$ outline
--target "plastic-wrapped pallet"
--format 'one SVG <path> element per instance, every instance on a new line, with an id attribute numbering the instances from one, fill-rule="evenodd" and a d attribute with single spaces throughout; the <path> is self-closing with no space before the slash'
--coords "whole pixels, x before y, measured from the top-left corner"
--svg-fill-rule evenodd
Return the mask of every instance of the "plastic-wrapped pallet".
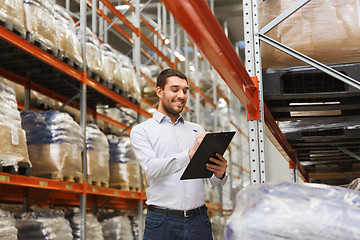
<path id="1" fill-rule="evenodd" d="M 102 226 L 101 225 L 95 216 L 91 214 L 87 214 L 86 217 L 86 224 L 85 228 L 86 240 L 103 240 Z M 73 240 L 80 240 L 80 225 L 81 221 L 80 214 L 78 213 L 71 213 L 66 216 L 67 219 L 69 219 L 72 232 Z"/>
<path id="2" fill-rule="evenodd" d="M 18 231 L 16 227 L 16 223 L 14 218 L 10 213 L 10 212 L 0 209 L 0 239 L 5 240 L 16 240 L 18 239 L 17 236 Z"/>
<path id="3" fill-rule="evenodd" d="M 90 29 L 91 28 L 86 28 L 86 59 L 87 67 L 91 70 L 99 75 L 99 76 L 104 77 L 103 68 L 103 64 L 102 55 L 100 47 L 100 43 L 97 37 Z M 76 27 L 75 32 L 76 30 L 76 34 L 80 41 L 81 43 L 82 39 L 81 29 L 80 27 Z"/>
<path id="4" fill-rule="evenodd" d="M 137 80 L 135 72 L 134 67 L 131 62 L 129 58 L 125 56 L 122 56 L 122 75 L 124 78 L 126 84 L 125 86 L 127 91 L 131 97 L 138 101 L 141 99 L 141 91 L 140 89 L 138 80 Z"/>
<path id="5" fill-rule="evenodd" d="M 115 76 L 116 66 L 119 64 L 117 60 L 117 55 L 115 51 L 109 44 L 103 43 L 104 44 L 100 44 L 101 53 L 102 55 L 103 67 L 103 71 L 104 79 L 111 83 L 112 84 L 116 84 L 118 85 L 120 83 L 115 82 Z"/>
<path id="6" fill-rule="evenodd" d="M 70 58 L 80 65 L 83 63 L 82 54 L 81 52 L 80 43 L 75 31 L 75 24 L 72 18 L 69 13 L 67 13 L 65 9 L 55 3 L 54 7 L 54 11 L 55 23 L 57 38 L 57 45 L 58 49 L 64 51 L 65 57 Z"/>
<path id="7" fill-rule="evenodd" d="M 80 126 L 75 122 L 69 114 L 56 111 L 50 111 L 46 112 L 22 112 L 22 125 L 26 133 L 29 154 L 30 160 L 33 165 L 33 175 L 68 181 L 77 181 L 81 182 L 82 176 L 82 168 L 81 153 L 84 146 L 84 140 Z"/>
<path id="8" fill-rule="evenodd" d="M 95 124 L 88 124 L 86 127 L 86 137 L 87 159 L 87 179 L 89 184 L 94 185 L 107 187 L 109 183 L 109 144 L 106 137 Z"/>
<path id="9" fill-rule="evenodd" d="M 360 43 L 358 40 L 360 36 L 359 14 L 360 14 L 359 2 L 356 0 L 312 0 L 269 32 L 266 35 L 284 44 L 325 64 L 345 63 L 360 62 Z M 299 1 L 297 0 L 259 0 L 259 24 L 261 28 Z M 262 44 L 262 64 L 264 68 L 269 68 L 283 66 L 291 66 L 306 65 L 301 61 L 296 59 L 285 53 L 266 44 Z"/>
<path id="10" fill-rule="evenodd" d="M 131 190 L 140 191 L 140 168 L 138 163 L 135 158 L 134 154 L 131 147 L 130 138 L 128 137 L 119 137 L 112 135 L 108 135 L 109 146 L 110 150 L 110 161 L 109 159 L 110 176 L 109 185 L 115 187 L 126 190 Z"/>
<path id="11" fill-rule="evenodd" d="M 24 0 L 25 20 L 25 24 L 26 28 L 32 35 L 34 39 L 40 42 L 46 46 L 46 47 L 51 49 L 55 49 L 57 45 L 57 40 L 55 21 L 53 5 L 49 0 Z"/>
<path id="12" fill-rule="evenodd" d="M 15 168 L 15 171 L 19 171 L 18 170 L 19 165 L 24 164 L 29 167 L 31 166 L 27 149 L 25 131 L 21 129 L 21 123 L 20 114 L 17 108 L 17 104 L 14 89 L 10 86 L 4 83 L 0 83 L 0 147 L 0 167 L 6 167 L 10 166 Z"/>
<path id="13" fill-rule="evenodd" d="M 236 207 L 227 222 L 224 239 L 228 240 L 249 239 L 275 240 L 276 239 L 292 239 L 311 240 L 324 239 L 331 240 L 344 239 L 351 240 L 360 239 L 360 192 L 346 189 L 341 187 L 330 186 L 318 184 L 281 182 L 283 183 L 277 183 L 255 184 L 238 192 L 236 199 Z"/>
<path id="14" fill-rule="evenodd" d="M 18 239 L 21 240 L 73 240 L 72 233 L 69 221 L 64 218 L 64 214 L 59 211 L 54 212 L 34 213 L 28 213 L 24 214 L 16 220 L 16 226 L 18 230 Z"/>
<path id="15" fill-rule="evenodd" d="M 132 240 L 134 239 L 132 231 L 130 219 L 126 216 L 116 216 L 109 218 L 105 219 L 101 222 L 104 240 Z"/>
<path id="16" fill-rule="evenodd" d="M 24 14 L 23 0 L 0 0 L 0 20 L 1 20 L 5 22 L 11 21 L 14 25 L 15 24 L 23 29 L 25 25 Z"/>

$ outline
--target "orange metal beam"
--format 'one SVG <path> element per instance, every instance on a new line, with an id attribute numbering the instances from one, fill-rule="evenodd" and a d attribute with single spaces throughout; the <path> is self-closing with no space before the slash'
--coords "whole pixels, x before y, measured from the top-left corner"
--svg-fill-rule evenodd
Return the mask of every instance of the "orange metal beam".
<path id="1" fill-rule="evenodd" d="M 264 119 L 267 126 L 269 130 L 278 142 L 285 152 L 293 162 L 295 162 L 300 172 L 307 181 L 309 180 L 308 175 L 296 157 L 295 152 L 290 145 L 273 118 L 270 111 L 264 103 Z"/>

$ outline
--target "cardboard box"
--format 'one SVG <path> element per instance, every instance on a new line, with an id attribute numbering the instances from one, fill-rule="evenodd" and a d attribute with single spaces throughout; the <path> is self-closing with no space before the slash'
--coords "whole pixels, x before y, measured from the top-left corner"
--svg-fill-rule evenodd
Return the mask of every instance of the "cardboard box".
<path id="1" fill-rule="evenodd" d="M 53 179 L 67 180 L 63 178 L 71 177 L 77 179 L 82 179 L 82 164 L 81 155 L 82 149 L 75 144 L 66 143 L 65 141 L 61 143 L 39 144 L 28 144 L 29 158 L 33 165 L 32 174 L 36 176 L 40 176 L 49 177 Z"/>
<path id="2" fill-rule="evenodd" d="M 13 166 L 17 172 L 17 167 L 19 162 L 23 162 L 27 163 L 31 166 L 28 153 L 26 142 L 26 138 L 25 131 L 19 128 L 7 126 L 7 125 L 0 124 L 0 165 L 5 166 Z"/>

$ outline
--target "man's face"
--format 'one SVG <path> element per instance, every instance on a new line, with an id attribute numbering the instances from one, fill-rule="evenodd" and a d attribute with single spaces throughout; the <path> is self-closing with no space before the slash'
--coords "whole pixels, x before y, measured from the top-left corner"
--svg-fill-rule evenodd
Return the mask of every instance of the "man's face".
<path id="1" fill-rule="evenodd" d="M 176 76 L 168 77 L 165 85 L 163 90 L 159 86 L 157 89 L 157 94 L 159 98 L 159 109 L 163 110 L 167 115 L 172 116 L 176 116 L 181 113 L 186 103 L 188 96 L 188 90 L 189 88 L 185 79 L 182 79 Z"/>

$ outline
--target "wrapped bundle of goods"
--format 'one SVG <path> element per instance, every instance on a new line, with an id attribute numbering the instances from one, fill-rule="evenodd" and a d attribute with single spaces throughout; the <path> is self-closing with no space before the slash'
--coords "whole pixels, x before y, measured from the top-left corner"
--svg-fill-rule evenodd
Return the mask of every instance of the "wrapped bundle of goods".
<path id="1" fill-rule="evenodd" d="M 0 239 L 9 240 L 16 240 L 18 239 L 17 236 L 18 231 L 16 227 L 16 222 L 14 218 L 10 213 L 10 212 L 0 209 Z"/>
<path id="2" fill-rule="evenodd" d="M 82 168 L 81 153 L 84 146 L 84 141 L 82 132 L 80 127 L 72 118 L 69 114 L 56 111 L 38 112 L 22 112 L 22 125 L 26 133 L 30 161 L 32 161 L 33 167 L 32 175 L 73 182 L 82 182 Z"/>
<path id="3" fill-rule="evenodd" d="M 360 43 L 358 40 L 360 37 L 359 12 L 358 1 L 354 0 L 312 0 L 273 29 L 269 31 L 266 35 L 312 58 L 325 64 L 351 63 L 360 61 Z M 260 29 L 276 17 L 297 3 L 297 0 L 259 0 L 259 21 Z M 285 53 L 266 44 L 261 44 L 263 68 L 272 68 L 284 66 L 293 66 L 306 65 L 301 61 L 296 59 Z"/>
<path id="4" fill-rule="evenodd" d="M 141 186 L 140 185 L 140 168 L 131 147 L 130 138 L 128 137 L 119 137 L 112 135 L 108 135 L 109 146 L 110 150 L 110 161 L 109 159 L 110 177 L 109 184 L 110 186 L 126 190 L 132 190 L 139 191 Z"/>
<path id="5" fill-rule="evenodd" d="M 69 221 L 65 218 L 63 212 L 59 211 L 53 211 L 49 212 L 40 212 L 26 213 L 22 215 L 16 219 L 16 226 L 18 230 L 18 240 L 53 240 L 57 239 L 66 240 L 72 240 L 72 232 Z"/>
<path id="6" fill-rule="evenodd" d="M 114 84 L 115 83 L 114 78 L 114 74 L 116 67 L 118 64 L 115 51 L 109 44 L 103 43 L 104 44 L 100 44 L 101 54 L 102 54 L 103 68 L 103 73 L 104 79 L 110 83 L 110 85 Z"/>
<path id="7" fill-rule="evenodd" d="M 23 0 L 0 0 L 0 21 L 13 24 L 14 28 L 18 30 L 22 29 L 23 31 L 25 28 L 24 11 Z"/>
<path id="8" fill-rule="evenodd" d="M 95 216 L 91 214 L 87 214 L 86 217 L 85 222 L 86 220 L 85 232 L 86 236 L 86 240 L 103 240 L 102 227 L 101 225 Z M 67 215 L 66 213 L 66 218 L 70 221 L 70 225 L 72 230 L 72 234 L 73 240 L 80 240 L 81 238 L 80 233 L 81 217 L 79 213 L 68 213 Z"/>
<path id="9" fill-rule="evenodd" d="M 141 97 L 141 92 L 134 68 L 129 58 L 125 56 L 122 56 L 122 75 L 124 79 L 125 83 L 126 90 L 129 94 L 129 96 L 138 101 L 140 101 Z"/>
<path id="10" fill-rule="evenodd" d="M 109 183 L 109 144 L 106 137 L 95 124 L 88 124 L 86 127 L 86 137 L 87 159 L 87 180 L 90 185 L 94 185 L 108 187 Z"/>
<path id="11" fill-rule="evenodd" d="M 226 225 L 224 240 L 251 239 L 273 240 L 276 239 L 325 239 L 329 240 L 346 239 L 360 239 L 360 228 L 358 227 L 360 223 L 360 192 L 340 187 L 318 184 L 282 182 L 280 183 L 271 183 L 255 184 L 238 192 L 236 199 L 236 206 Z"/>
<path id="12" fill-rule="evenodd" d="M 57 41 L 57 48 L 63 51 L 64 58 L 69 58 L 74 61 L 79 65 L 82 65 L 83 61 L 81 52 L 80 43 L 75 31 L 75 24 L 72 18 L 69 13 L 67 13 L 65 9 L 55 3 L 54 8 L 54 12 L 55 22 Z"/>
<path id="13" fill-rule="evenodd" d="M 31 165 L 26 144 L 26 136 L 25 132 L 21 127 L 21 121 L 20 114 L 17 107 L 17 103 L 14 90 L 12 87 L 4 83 L 0 83 L 0 152 L 0 166 L 2 171 L 14 172 L 14 171 L 24 175 L 30 175 Z"/>
<path id="14" fill-rule="evenodd" d="M 103 67 L 102 53 L 101 52 L 99 39 L 97 37 L 90 29 L 91 28 L 86 28 L 86 60 L 87 66 L 89 69 L 103 78 L 104 78 Z M 76 27 L 75 31 L 78 38 L 81 43 L 82 40 L 81 27 Z"/>
<path id="15" fill-rule="evenodd" d="M 39 41 L 42 45 L 48 49 L 56 49 L 57 43 L 57 39 L 55 21 L 53 5 L 49 0 L 24 0 L 25 19 L 25 23 L 26 29 L 30 32 L 32 37 L 33 37 L 32 41 Z"/>
<path id="16" fill-rule="evenodd" d="M 132 231 L 131 223 L 129 218 L 126 216 L 119 215 L 121 216 L 104 217 L 101 221 L 102 229 L 104 240 L 133 240 L 134 238 Z"/>

